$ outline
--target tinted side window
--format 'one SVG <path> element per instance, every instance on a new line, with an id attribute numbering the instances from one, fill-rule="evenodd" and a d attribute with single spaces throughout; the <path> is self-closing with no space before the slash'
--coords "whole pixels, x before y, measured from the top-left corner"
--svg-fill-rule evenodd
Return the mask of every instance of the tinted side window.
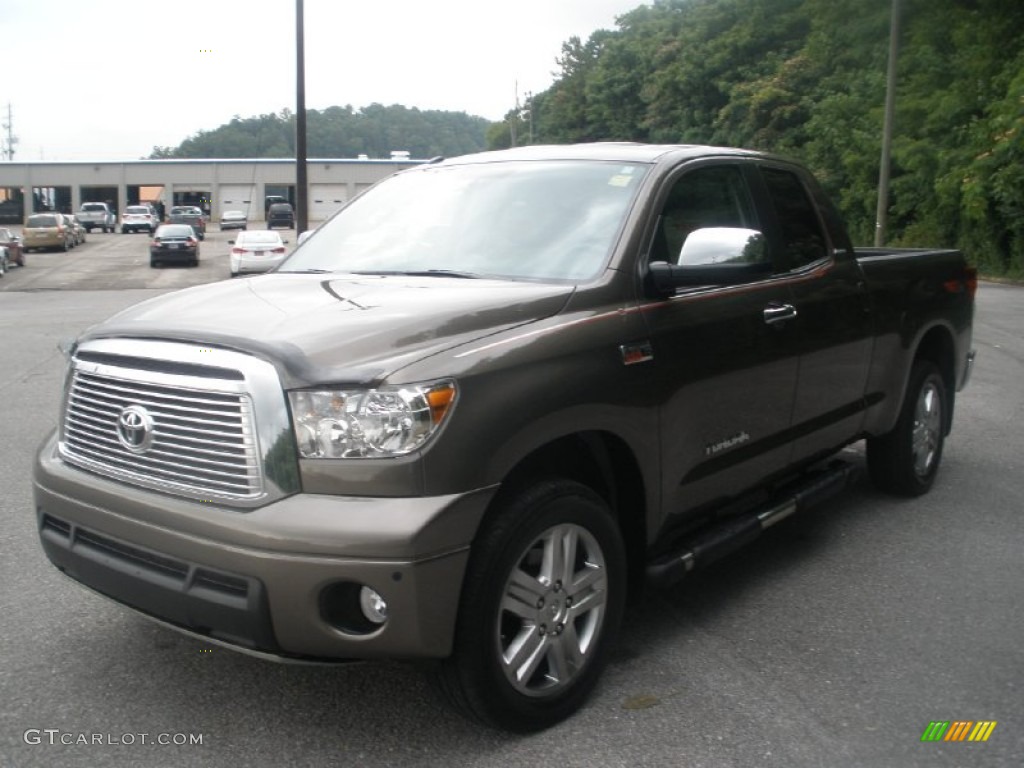
<path id="1" fill-rule="evenodd" d="M 685 174 L 674 183 L 662 209 L 652 250 L 652 260 L 676 263 L 686 238 L 696 229 L 721 227 L 757 229 L 757 224 L 747 186 L 739 167 L 731 165 L 701 167 Z"/>
<path id="2" fill-rule="evenodd" d="M 824 235 L 816 209 L 799 177 L 791 172 L 775 168 L 762 168 L 761 172 L 777 216 L 781 238 L 779 245 L 781 261 L 787 269 L 794 269 L 824 258 L 828 255 L 827 240 Z"/>

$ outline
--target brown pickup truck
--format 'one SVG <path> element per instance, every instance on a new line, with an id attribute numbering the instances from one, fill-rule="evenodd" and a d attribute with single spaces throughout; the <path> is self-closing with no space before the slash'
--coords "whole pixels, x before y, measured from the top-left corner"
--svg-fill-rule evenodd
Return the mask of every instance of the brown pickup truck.
<path id="1" fill-rule="evenodd" d="M 80 583 L 189 634 L 265 657 L 298 660 L 373 658 L 430 659 L 438 686 L 459 709 L 491 725 L 523 732 L 546 727 L 575 712 L 595 685 L 616 637 L 626 601 L 645 581 L 665 585 L 737 548 L 766 528 L 844 489 L 853 471 L 836 452 L 866 438 L 867 468 L 881 489 L 909 496 L 931 489 L 953 419 L 954 399 L 969 377 L 975 274 L 956 250 L 854 250 L 835 210 L 806 170 L 789 160 L 751 151 L 705 147 L 596 144 L 523 148 L 423 164 L 387 179 L 352 201 L 313 234 L 272 274 L 187 289 L 130 308 L 86 332 L 72 349 L 59 428 L 37 453 L 35 495 L 41 543 L 52 563 Z"/>

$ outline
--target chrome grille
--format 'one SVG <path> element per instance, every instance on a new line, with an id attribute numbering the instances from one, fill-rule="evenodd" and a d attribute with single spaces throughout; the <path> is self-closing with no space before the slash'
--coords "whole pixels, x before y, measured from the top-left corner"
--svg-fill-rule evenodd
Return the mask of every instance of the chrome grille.
<path id="1" fill-rule="evenodd" d="M 76 369 L 72 370 L 62 428 L 62 455 L 70 463 L 146 487 L 191 495 L 246 499 L 262 494 L 261 466 L 251 401 L 247 393 L 179 386 L 145 379 L 150 378 L 173 379 L 146 371 L 134 371 L 123 377 L 108 373 Z M 150 419 L 148 443 L 143 449 L 126 442 L 119 422 L 126 408 L 143 409 Z M 210 381 L 212 387 L 221 382 Z"/>

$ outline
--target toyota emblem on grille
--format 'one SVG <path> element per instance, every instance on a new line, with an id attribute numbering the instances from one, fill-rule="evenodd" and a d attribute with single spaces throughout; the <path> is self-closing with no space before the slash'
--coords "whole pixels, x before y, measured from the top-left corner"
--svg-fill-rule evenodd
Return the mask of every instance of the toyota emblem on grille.
<path id="1" fill-rule="evenodd" d="M 120 442 L 125 448 L 134 453 L 143 453 L 151 447 L 153 440 L 153 421 L 146 409 L 138 405 L 129 405 L 122 409 L 117 420 L 117 434 Z"/>

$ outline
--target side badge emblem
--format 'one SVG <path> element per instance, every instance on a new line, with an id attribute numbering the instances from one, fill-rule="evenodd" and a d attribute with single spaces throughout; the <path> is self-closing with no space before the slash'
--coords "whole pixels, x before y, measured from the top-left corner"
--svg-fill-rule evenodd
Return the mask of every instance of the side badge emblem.
<path id="1" fill-rule="evenodd" d="M 654 356 L 652 344 L 648 341 L 634 343 L 621 345 L 620 348 L 623 364 L 628 366 L 634 364 L 652 361 Z"/>

